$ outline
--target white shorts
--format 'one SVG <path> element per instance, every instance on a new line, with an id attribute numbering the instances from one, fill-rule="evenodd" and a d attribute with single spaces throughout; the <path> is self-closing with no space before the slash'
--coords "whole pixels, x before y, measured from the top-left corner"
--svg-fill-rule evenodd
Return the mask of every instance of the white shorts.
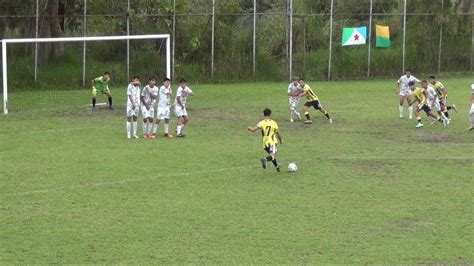
<path id="1" fill-rule="evenodd" d="M 296 107 L 298 104 L 300 100 L 300 98 L 289 97 L 289 103 L 290 107 L 295 108 L 296 108 Z"/>
<path id="2" fill-rule="evenodd" d="M 175 110 L 174 111 L 177 117 L 188 116 L 186 108 L 182 108 L 181 106 L 175 106 Z"/>
<path id="3" fill-rule="evenodd" d="M 137 118 L 139 113 L 140 107 L 136 107 L 133 109 L 132 110 L 131 106 L 127 105 L 127 111 L 126 109 L 127 117 L 136 116 Z"/>
<path id="4" fill-rule="evenodd" d="M 160 105 L 157 109 L 157 113 L 156 115 L 159 120 L 168 119 L 169 119 L 170 115 L 170 108 L 169 106 L 165 107 L 160 107 Z"/>
<path id="5" fill-rule="evenodd" d="M 472 105 L 471 103 L 471 108 L 469 113 L 470 115 L 474 114 L 474 102 Z"/>
<path id="6" fill-rule="evenodd" d="M 430 106 L 431 109 L 436 109 L 437 111 L 441 111 L 441 108 L 439 100 L 434 100 L 436 101 L 432 104 Z"/>
<path id="7" fill-rule="evenodd" d="M 411 95 L 412 93 L 410 89 L 408 90 L 400 90 L 400 91 L 399 95 L 402 96 L 406 97 Z"/>
<path id="8" fill-rule="evenodd" d="M 142 117 L 145 118 L 153 118 L 154 116 L 154 108 L 152 107 L 151 106 L 149 110 L 147 110 L 145 106 L 142 106 L 141 109 Z"/>

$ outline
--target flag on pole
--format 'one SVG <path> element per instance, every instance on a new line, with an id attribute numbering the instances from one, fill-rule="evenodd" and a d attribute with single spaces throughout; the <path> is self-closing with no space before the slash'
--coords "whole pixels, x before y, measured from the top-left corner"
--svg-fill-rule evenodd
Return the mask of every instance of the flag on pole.
<path id="1" fill-rule="evenodd" d="M 367 29 L 365 26 L 364 27 L 350 28 L 343 28 L 342 41 L 342 46 L 357 45 L 362 45 L 366 43 Z"/>
<path id="2" fill-rule="evenodd" d="M 386 48 L 390 46 L 390 39 L 389 26 L 384 26 L 376 25 L 376 47 Z"/>

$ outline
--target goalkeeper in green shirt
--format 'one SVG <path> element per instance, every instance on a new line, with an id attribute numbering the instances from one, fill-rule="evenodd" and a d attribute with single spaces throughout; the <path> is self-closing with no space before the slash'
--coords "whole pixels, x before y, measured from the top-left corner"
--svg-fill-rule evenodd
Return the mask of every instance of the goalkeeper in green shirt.
<path id="1" fill-rule="evenodd" d="M 108 84 L 110 80 L 110 73 L 108 72 L 104 72 L 103 76 L 93 79 L 92 82 L 93 87 L 92 88 L 92 108 L 95 109 L 96 103 L 96 97 L 98 92 L 101 92 L 101 94 L 105 94 L 108 96 L 109 108 L 109 109 L 113 110 L 114 109 L 112 105 L 112 95 L 109 89 Z"/>

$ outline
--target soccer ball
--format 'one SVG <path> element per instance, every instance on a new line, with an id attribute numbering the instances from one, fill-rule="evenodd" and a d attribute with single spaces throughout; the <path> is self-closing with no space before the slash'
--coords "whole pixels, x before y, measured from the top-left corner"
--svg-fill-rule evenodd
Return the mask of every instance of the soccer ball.
<path id="1" fill-rule="evenodd" d="M 297 170 L 297 165 L 294 163 L 290 163 L 288 166 L 288 171 L 292 173 L 296 172 Z"/>

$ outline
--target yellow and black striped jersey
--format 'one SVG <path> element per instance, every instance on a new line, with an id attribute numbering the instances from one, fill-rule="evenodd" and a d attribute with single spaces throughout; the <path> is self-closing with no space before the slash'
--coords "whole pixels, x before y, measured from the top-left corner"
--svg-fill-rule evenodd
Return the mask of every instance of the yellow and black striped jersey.
<path id="1" fill-rule="evenodd" d="M 257 124 L 257 127 L 261 130 L 262 136 L 263 148 L 267 147 L 271 145 L 275 146 L 278 142 L 276 135 L 278 131 L 278 126 L 276 122 L 274 120 L 270 119 L 264 119 Z"/>
<path id="2" fill-rule="evenodd" d="M 303 88 L 302 89 L 303 93 L 307 93 L 306 94 L 307 101 L 319 101 L 319 99 L 311 88 L 308 84 L 305 84 Z"/>

